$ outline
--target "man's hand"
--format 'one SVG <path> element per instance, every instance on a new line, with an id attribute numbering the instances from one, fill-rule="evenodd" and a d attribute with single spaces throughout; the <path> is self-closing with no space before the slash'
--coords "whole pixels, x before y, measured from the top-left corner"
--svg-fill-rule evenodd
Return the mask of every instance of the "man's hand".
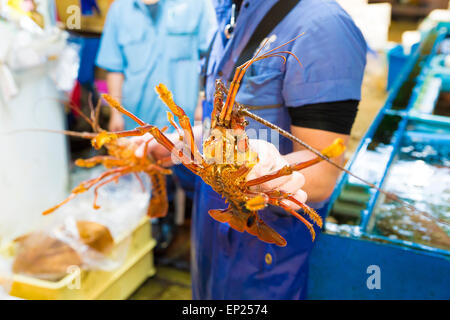
<path id="1" fill-rule="evenodd" d="M 151 140 L 148 144 L 147 149 L 147 153 L 153 157 L 156 161 L 160 160 L 164 160 L 164 164 L 170 166 L 174 164 L 167 160 L 169 160 L 172 154 L 163 146 L 156 141 L 150 133 L 146 133 L 146 134 L 142 136 L 134 137 L 130 138 L 130 142 L 137 144 L 139 147 L 136 149 L 135 154 L 138 157 L 143 157 L 144 155 L 145 145 L 147 141 Z M 178 140 L 178 133 L 172 133 L 170 134 L 166 134 L 166 137 L 174 143 Z"/>
<path id="2" fill-rule="evenodd" d="M 114 110 L 113 111 L 111 114 L 111 115 L 108 126 L 108 130 L 112 132 L 120 131 L 124 130 L 124 119 L 122 115 Z"/>
<path id="3" fill-rule="evenodd" d="M 276 147 L 272 144 L 263 140 L 251 139 L 249 141 L 252 150 L 258 153 L 259 161 L 251 170 L 246 179 L 249 180 L 257 178 L 274 172 L 289 164 L 279 152 Z M 256 189 L 261 188 L 261 191 L 265 191 L 277 189 L 291 194 L 299 201 L 305 203 L 307 199 L 307 194 L 301 189 L 305 182 L 304 176 L 299 172 L 293 172 L 291 175 L 278 178 L 264 183 L 258 186 L 252 187 Z M 282 201 L 294 210 L 298 210 L 301 208 L 293 203 L 287 200 Z"/>
<path id="4" fill-rule="evenodd" d="M 124 80 L 124 74 L 117 72 L 108 72 L 106 76 L 106 80 L 108 89 L 108 93 L 114 98 L 120 102 L 122 98 L 122 88 Z M 111 115 L 108 126 L 108 130 L 113 132 L 118 131 L 124 130 L 124 120 L 123 115 L 118 111 L 112 108 Z"/>

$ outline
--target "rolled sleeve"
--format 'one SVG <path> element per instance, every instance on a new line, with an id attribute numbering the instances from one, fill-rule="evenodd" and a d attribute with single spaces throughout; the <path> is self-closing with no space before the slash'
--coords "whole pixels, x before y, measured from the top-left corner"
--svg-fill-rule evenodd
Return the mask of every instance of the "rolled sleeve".
<path id="1" fill-rule="evenodd" d="M 346 100 L 350 99 L 361 100 L 361 85 L 365 67 L 367 46 L 361 33 L 348 16 L 340 14 L 338 15 L 325 15 L 313 22 L 303 35 L 296 40 L 291 50 L 300 59 L 301 67 L 295 58 L 290 56 L 287 62 L 286 71 L 283 83 L 282 95 L 286 105 L 295 107 L 308 104 Z"/>
<path id="2" fill-rule="evenodd" d="M 107 16 L 101 40 L 100 47 L 96 60 L 97 66 L 111 72 L 124 72 L 124 59 L 118 41 L 118 27 L 117 23 L 121 22 L 117 14 L 117 7 L 114 2 L 111 6 Z"/>

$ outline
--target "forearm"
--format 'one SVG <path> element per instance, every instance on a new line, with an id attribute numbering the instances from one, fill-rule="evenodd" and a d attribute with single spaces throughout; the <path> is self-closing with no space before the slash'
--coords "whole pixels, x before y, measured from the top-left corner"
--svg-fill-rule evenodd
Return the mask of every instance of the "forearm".
<path id="1" fill-rule="evenodd" d="M 109 94 L 110 95 L 114 98 L 120 102 L 122 101 L 122 90 L 124 79 L 124 75 L 123 73 L 115 72 L 108 72 L 106 78 L 107 85 Z M 120 114 L 120 112 L 113 108 L 112 112 L 116 114 Z"/>
<path id="2" fill-rule="evenodd" d="M 321 161 L 319 163 L 300 171 L 305 177 L 305 184 L 302 189 L 308 194 L 308 201 L 315 202 L 325 201 L 331 194 L 335 187 L 336 181 L 341 171 L 326 161 Z M 329 131 L 291 126 L 292 134 L 319 151 L 324 149 L 330 145 L 338 138 L 342 139 L 347 146 L 349 135 L 337 133 Z M 294 143 L 294 151 L 284 157 L 291 164 L 306 161 L 316 157 L 315 154 L 302 148 L 299 144 Z M 331 159 L 341 165 L 344 163 L 344 153 L 339 157 Z"/>

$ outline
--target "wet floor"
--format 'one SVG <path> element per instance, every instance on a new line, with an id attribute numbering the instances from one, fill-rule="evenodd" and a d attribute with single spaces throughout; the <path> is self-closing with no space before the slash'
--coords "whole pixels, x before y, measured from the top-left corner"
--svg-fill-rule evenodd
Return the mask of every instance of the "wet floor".
<path id="1" fill-rule="evenodd" d="M 129 299 L 132 300 L 192 300 L 190 272 L 177 269 L 173 267 L 157 267 L 156 275 L 148 279 Z"/>
<path id="2" fill-rule="evenodd" d="M 188 300 L 192 299 L 191 288 L 191 281 L 189 269 L 190 257 L 190 221 L 188 220 L 183 225 L 178 227 L 174 237 L 167 248 L 156 250 L 155 257 L 156 274 L 141 285 L 129 299 L 132 300 Z"/>

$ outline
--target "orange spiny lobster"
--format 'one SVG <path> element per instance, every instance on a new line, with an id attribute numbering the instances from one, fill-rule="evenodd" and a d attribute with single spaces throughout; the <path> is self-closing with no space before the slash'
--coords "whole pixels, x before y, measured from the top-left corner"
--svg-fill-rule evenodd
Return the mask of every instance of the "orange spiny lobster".
<path id="1" fill-rule="evenodd" d="M 129 174 L 134 174 L 143 187 L 143 182 L 137 173 L 144 172 L 149 176 L 152 186 L 151 197 L 147 212 L 148 216 L 154 218 L 162 217 L 167 214 L 168 206 L 165 175 L 171 174 L 171 171 L 160 166 L 161 162 L 157 162 L 149 157 L 145 153 L 143 157 L 138 157 L 134 154 L 138 146 L 127 139 L 123 138 L 110 138 L 115 137 L 115 133 L 108 132 L 100 128 L 99 124 L 100 104 L 95 108 L 90 104 L 91 112 L 90 119 L 79 110 L 80 115 L 90 124 L 93 129 L 94 133 L 86 132 L 62 131 L 64 134 L 81 138 L 90 139 L 94 148 L 99 149 L 103 146 L 107 149 L 108 155 L 100 155 L 87 159 L 78 159 L 74 162 L 77 166 L 89 168 L 102 164 L 107 170 L 98 177 L 82 182 L 72 190 L 70 195 L 62 202 L 43 212 L 43 216 L 51 213 L 74 198 L 79 194 L 87 191 L 95 186 L 94 191 L 94 201 L 93 206 L 95 210 L 101 208 L 97 205 L 98 189 L 111 182 L 116 181 L 122 176 Z M 118 102 L 108 95 L 104 95 L 104 99 L 111 105 L 118 105 Z M 150 140 L 146 142 L 146 148 Z"/>
<path id="2" fill-rule="evenodd" d="M 247 175 L 258 161 L 258 154 L 249 149 L 249 142 L 245 130 L 247 123 L 245 116 L 252 115 L 242 106 L 234 102 L 241 80 L 249 66 L 256 61 L 270 57 L 277 56 L 286 60 L 282 53 L 290 54 L 298 60 L 292 53 L 285 51 L 273 52 L 280 46 L 262 55 L 256 54 L 254 58 L 237 68 L 228 91 L 221 81 L 217 79 L 214 101 L 214 106 L 211 116 L 211 134 L 204 142 L 202 155 L 196 145 L 192 128 L 189 119 L 183 110 L 173 100 L 171 92 L 162 84 L 156 87 L 156 91 L 172 113 L 168 113 L 168 119 L 178 132 L 181 140 L 182 132 L 174 120 L 176 116 L 187 143 L 183 143 L 188 150 L 187 154 L 173 143 L 156 127 L 145 123 L 127 111 L 119 105 L 111 105 L 134 120 L 140 125 L 136 129 L 114 134 L 105 133 L 104 141 L 109 141 L 119 137 L 143 135 L 148 132 L 162 145 L 166 148 L 194 173 L 199 176 L 217 192 L 223 196 L 229 204 L 228 209 L 211 209 L 208 213 L 217 221 L 229 223 L 230 227 L 241 232 L 245 231 L 268 243 L 273 243 L 279 246 L 285 246 L 287 241 L 261 219 L 257 212 L 269 204 L 280 207 L 303 222 L 309 230 L 314 241 L 315 236 L 313 222 L 322 228 L 322 218 L 311 208 L 294 198 L 293 195 L 279 190 L 261 191 L 257 192 L 249 188 L 311 166 L 325 159 L 338 156 L 345 150 L 342 139 L 338 139 L 318 156 L 311 160 L 287 166 L 275 172 L 250 180 L 246 180 Z M 298 213 L 285 204 L 282 200 L 288 200 L 298 205 L 303 211 L 303 215 Z M 255 116 L 257 121 L 262 120 Z"/>

